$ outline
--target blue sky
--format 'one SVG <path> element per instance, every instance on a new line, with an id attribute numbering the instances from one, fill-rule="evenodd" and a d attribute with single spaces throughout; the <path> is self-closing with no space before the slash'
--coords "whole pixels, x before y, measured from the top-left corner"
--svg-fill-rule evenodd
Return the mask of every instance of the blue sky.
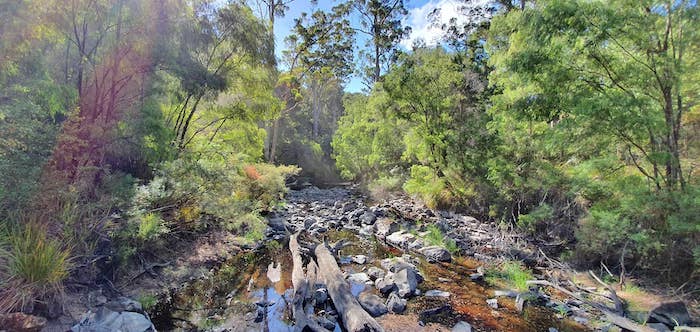
<path id="1" fill-rule="evenodd" d="M 407 7 L 409 10 L 409 14 L 404 23 L 412 28 L 412 32 L 410 36 L 400 44 L 405 48 L 410 48 L 414 40 L 420 38 L 430 45 L 435 44 L 441 35 L 441 31 L 431 25 L 426 16 L 436 8 L 440 8 L 442 14 L 441 21 L 446 22 L 453 17 L 457 17 L 458 9 L 462 2 L 457 0 L 407 0 Z M 277 18 L 275 25 L 276 51 L 277 49 L 278 58 L 285 47 L 284 39 L 289 33 L 294 24 L 294 19 L 300 16 L 301 12 L 312 12 L 317 8 L 325 10 L 329 10 L 339 2 L 332 0 L 319 0 L 316 6 L 312 5 L 310 0 L 296 0 L 289 4 L 290 9 L 283 18 Z M 353 76 L 346 87 L 346 91 L 351 92 L 361 91 L 364 86 L 359 78 Z M 361 34 L 357 34 L 357 47 L 363 47 L 367 38 Z M 477 4 L 488 2 L 488 0 L 472 1 Z M 352 18 L 353 24 L 360 25 L 356 18 Z"/>

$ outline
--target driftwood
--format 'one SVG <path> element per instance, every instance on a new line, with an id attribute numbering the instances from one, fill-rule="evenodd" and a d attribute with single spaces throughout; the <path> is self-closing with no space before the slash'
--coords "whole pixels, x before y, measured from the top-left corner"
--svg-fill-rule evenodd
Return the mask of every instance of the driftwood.
<path id="1" fill-rule="evenodd" d="M 610 321 L 612 323 L 622 328 L 635 332 L 655 332 L 655 330 L 646 326 L 637 323 L 616 313 L 605 305 L 589 301 L 568 290 L 561 286 L 546 280 L 530 280 L 526 282 L 529 285 L 538 285 L 551 287 L 561 292 L 593 307 L 604 313 Z"/>
<path id="2" fill-rule="evenodd" d="M 624 312 L 624 307 L 622 302 L 617 295 L 617 294 L 613 288 L 609 285 L 602 281 L 596 274 L 589 270 L 589 274 L 600 284 L 607 289 L 614 303 L 616 313 L 621 314 L 625 313 Z"/>
<path id="3" fill-rule="evenodd" d="M 292 256 L 293 263 L 292 278 L 292 282 L 294 290 L 294 294 L 292 302 L 292 312 L 295 319 L 295 331 L 328 331 L 323 328 L 312 318 L 307 315 L 306 307 L 305 303 L 310 303 L 309 289 L 310 283 L 303 271 L 303 263 L 299 245 L 297 239 L 297 234 L 290 236 L 289 246 Z"/>
<path id="4" fill-rule="evenodd" d="M 327 287 L 329 295 L 333 302 L 340 316 L 346 330 L 350 332 L 383 332 L 383 328 L 363 309 L 359 303 L 351 293 L 350 288 L 339 268 L 335 259 L 328 248 L 325 244 L 316 245 L 315 254 L 318 265 L 319 279 L 325 283 Z"/>

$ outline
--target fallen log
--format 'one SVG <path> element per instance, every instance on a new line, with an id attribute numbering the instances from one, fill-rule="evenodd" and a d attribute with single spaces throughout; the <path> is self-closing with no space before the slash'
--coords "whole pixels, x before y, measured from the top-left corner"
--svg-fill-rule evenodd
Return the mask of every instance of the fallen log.
<path id="1" fill-rule="evenodd" d="M 325 244 L 319 244 L 314 251 L 318 265 L 318 276 L 320 280 L 326 284 L 330 298 L 339 314 L 345 329 L 350 332 L 384 332 L 383 328 L 364 310 L 352 294 L 349 285 L 342 274 L 338 265 L 335 259 Z"/>
<path id="2" fill-rule="evenodd" d="M 328 331 L 322 327 L 312 318 L 307 315 L 305 303 L 308 297 L 309 291 L 309 282 L 306 277 L 303 270 L 303 263 L 297 238 L 297 234 L 295 234 L 290 237 L 289 246 L 292 256 L 293 265 L 292 276 L 292 283 L 294 290 L 294 294 L 292 302 L 292 313 L 295 319 L 295 332 L 306 331 L 322 332 L 323 331 Z"/>
<path id="3" fill-rule="evenodd" d="M 529 285 L 535 285 L 551 287 L 567 295 L 585 303 L 605 314 L 610 322 L 620 327 L 633 332 L 655 332 L 656 330 L 637 323 L 616 313 L 605 305 L 589 301 L 568 290 L 561 286 L 546 280 L 530 280 L 526 282 Z"/>

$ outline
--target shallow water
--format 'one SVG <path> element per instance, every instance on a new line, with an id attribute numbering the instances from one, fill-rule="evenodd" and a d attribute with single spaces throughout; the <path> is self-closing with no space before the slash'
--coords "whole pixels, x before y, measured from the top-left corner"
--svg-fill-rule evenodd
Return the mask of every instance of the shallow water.
<path id="1" fill-rule="evenodd" d="M 256 254 L 242 254 L 224 263 L 211 277 L 195 280 L 163 297 L 156 307 L 150 311 L 157 330 L 191 331 L 196 330 L 227 331 L 292 331 L 293 327 L 289 303 L 293 294 L 291 282 L 291 255 L 286 248 L 272 252 L 262 251 Z M 418 286 L 422 292 L 432 289 L 444 290 L 452 294 L 449 299 L 434 299 L 418 296 L 408 302 L 407 313 L 418 314 L 427 309 L 436 308 L 447 304 L 452 308 L 441 314 L 423 318 L 426 323 L 431 322 L 442 324 L 449 328 L 461 320 L 469 322 L 476 331 L 545 331 L 552 326 L 563 332 L 588 331 L 584 327 L 566 319 L 557 319 L 554 312 L 545 308 L 530 306 L 521 314 L 515 310 L 513 300 L 499 297 L 499 307 L 496 311 L 486 304 L 486 299 L 493 297 L 493 289 L 484 283 L 472 282 L 469 277 L 480 263 L 472 259 L 456 258 L 453 263 L 433 264 L 420 260 L 419 268 L 426 280 Z M 343 239 L 349 240 L 353 243 L 340 251 L 341 263 L 345 263 L 348 255 L 362 254 L 369 257 L 366 265 L 342 264 L 340 268 L 349 273 L 361 272 L 373 265 L 379 266 L 379 259 L 403 255 L 400 251 L 384 245 L 373 238 L 360 238 L 350 231 L 344 230 L 328 233 L 328 241 L 333 242 Z M 376 292 L 374 287 L 351 282 L 351 291 L 355 296 L 365 290 Z M 450 278 L 451 282 L 440 282 L 438 278 Z M 269 269 L 272 263 L 280 265 Z M 336 325 L 336 331 L 342 330 Z"/>

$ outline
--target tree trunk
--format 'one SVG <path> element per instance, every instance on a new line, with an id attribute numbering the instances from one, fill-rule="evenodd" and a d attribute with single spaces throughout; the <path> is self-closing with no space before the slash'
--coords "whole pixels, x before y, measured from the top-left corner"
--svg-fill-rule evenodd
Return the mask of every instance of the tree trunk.
<path id="1" fill-rule="evenodd" d="M 340 315 L 341 319 L 346 330 L 350 332 L 368 332 L 372 331 L 377 332 L 383 332 L 383 328 L 364 310 L 352 294 L 349 285 L 346 281 L 337 264 L 335 259 L 325 244 L 319 244 L 315 250 L 315 254 L 319 269 L 320 279 L 326 284 L 330 298 L 331 298 L 335 307 Z"/>
<path id="2" fill-rule="evenodd" d="M 289 246 L 292 256 L 293 263 L 292 278 L 292 282 L 294 290 L 294 294 L 292 302 L 292 310 L 295 321 L 294 331 L 327 331 L 314 320 L 307 315 L 305 309 L 306 308 L 305 303 L 309 296 L 309 287 L 311 284 L 305 275 L 303 269 L 303 263 L 297 238 L 297 234 L 295 234 L 290 237 Z"/>

